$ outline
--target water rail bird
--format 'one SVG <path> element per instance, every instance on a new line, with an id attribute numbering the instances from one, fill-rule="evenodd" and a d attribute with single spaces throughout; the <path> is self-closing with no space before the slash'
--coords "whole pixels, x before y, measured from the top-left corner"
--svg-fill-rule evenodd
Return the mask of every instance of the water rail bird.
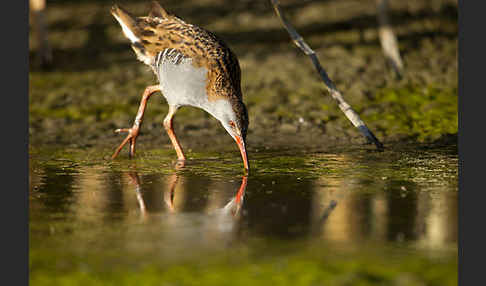
<path id="1" fill-rule="evenodd" d="M 246 148 L 246 138 L 249 120 L 246 107 L 242 100 L 241 83 L 241 72 L 238 60 L 236 56 L 225 43 L 212 33 L 200 27 L 187 23 L 178 17 L 168 13 L 162 8 L 158 2 L 153 1 L 148 16 L 142 17 L 135 17 L 125 10 L 117 5 L 112 6 L 111 13 L 120 24 L 124 35 L 130 40 L 131 46 L 139 60 L 151 67 L 157 77 L 159 84 L 148 86 L 144 91 L 135 120 L 131 128 L 117 129 L 116 133 L 126 132 L 128 134 L 111 157 L 115 159 L 124 146 L 129 143 L 129 157 L 133 156 L 135 152 L 135 145 L 140 129 L 148 99 L 156 92 L 161 91 L 169 106 L 169 110 L 163 124 L 178 156 L 178 161 L 186 159 L 182 148 L 174 132 L 172 121 L 174 115 L 181 106 L 191 106 L 203 109 L 217 119 L 236 142 L 240 150 L 246 173 L 250 170 Z"/>

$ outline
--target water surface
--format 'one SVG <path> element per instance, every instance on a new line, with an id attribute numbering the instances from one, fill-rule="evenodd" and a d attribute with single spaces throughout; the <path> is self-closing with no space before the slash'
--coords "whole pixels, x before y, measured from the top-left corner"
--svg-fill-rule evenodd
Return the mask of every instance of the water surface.
<path id="1" fill-rule="evenodd" d="M 317 261 L 331 257 L 339 261 L 361 261 L 365 263 L 379 257 L 384 268 L 416 259 L 428 262 L 427 267 L 448 275 L 431 279 L 408 270 L 417 281 L 440 281 L 454 284 L 457 264 L 457 147 L 438 147 L 410 146 L 381 153 L 359 148 L 328 151 L 291 149 L 254 151 L 250 157 L 252 169 L 248 177 L 243 176 L 241 162 L 234 151 L 213 154 L 191 153 L 186 164 L 174 164 L 172 151 L 148 150 L 139 152 L 136 159 L 107 160 L 105 150 L 30 149 L 30 261 L 31 281 L 38 285 L 55 282 L 47 274 L 74 273 L 111 273 L 117 269 L 124 273 L 152 265 L 167 267 L 184 263 L 199 263 L 225 257 L 218 265 L 230 262 L 257 265 L 265 258 L 275 262 L 280 259 Z M 341 264 L 343 274 L 351 271 Z M 389 278 L 377 276 L 387 282 Z M 366 282 L 375 281 L 368 277 Z"/>

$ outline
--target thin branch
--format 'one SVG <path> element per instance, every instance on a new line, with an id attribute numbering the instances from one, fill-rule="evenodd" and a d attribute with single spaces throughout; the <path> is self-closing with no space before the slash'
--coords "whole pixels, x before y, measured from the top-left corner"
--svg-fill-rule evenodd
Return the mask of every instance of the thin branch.
<path id="1" fill-rule="evenodd" d="M 379 24 L 379 36 L 381 45 L 386 59 L 392 67 L 398 77 L 401 78 L 403 74 L 403 63 L 399 51 L 398 47 L 398 43 L 395 35 L 391 26 L 388 14 L 388 0 L 376 0 L 377 6 L 377 16 Z"/>
<path id="2" fill-rule="evenodd" d="M 281 11 L 279 0 L 271 0 L 271 2 L 277 15 L 280 19 L 283 25 L 288 32 L 293 41 L 304 53 L 310 57 L 314 66 L 320 75 L 333 99 L 337 101 L 338 105 L 341 110 L 352 123 L 356 127 L 360 130 L 363 135 L 367 138 L 368 142 L 374 143 L 378 150 L 383 150 L 383 145 L 368 128 L 360 118 L 359 116 L 343 98 L 333 82 L 329 77 L 324 69 L 321 65 L 315 53 L 291 25 L 283 14 L 282 9 Z"/>

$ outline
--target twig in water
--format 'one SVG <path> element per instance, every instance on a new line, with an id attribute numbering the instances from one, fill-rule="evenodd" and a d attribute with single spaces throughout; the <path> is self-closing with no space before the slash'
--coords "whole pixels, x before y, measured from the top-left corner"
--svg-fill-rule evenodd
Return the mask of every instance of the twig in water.
<path id="1" fill-rule="evenodd" d="M 277 15 L 280 19 L 283 25 L 288 32 L 294 42 L 304 53 L 310 57 L 314 66 L 320 75 L 332 97 L 337 101 L 339 107 L 346 116 L 352 123 L 356 127 L 360 130 L 362 134 L 366 137 L 368 141 L 374 143 L 378 150 L 383 151 L 383 145 L 375 136 L 364 123 L 359 116 L 343 98 L 341 94 L 337 89 L 335 85 L 329 77 L 324 69 L 321 65 L 314 51 L 305 43 L 303 39 L 290 24 L 283 14 L 280 5 L 279 0 L 271 0 L 271 2 Z"/>

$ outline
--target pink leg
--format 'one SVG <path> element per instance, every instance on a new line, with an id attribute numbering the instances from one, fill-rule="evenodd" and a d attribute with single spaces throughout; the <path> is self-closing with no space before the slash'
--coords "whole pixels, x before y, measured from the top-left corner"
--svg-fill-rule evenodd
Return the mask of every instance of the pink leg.
<path id="1" fill-rule="evenodd" d="M 172 119 L 174 115 L 177 110 L 177 107 L 171 106 L 169 106 L 169 111 L 165 119 L 164 120 L 164 126 L 171 141 L 174 147 L 178 157 L 178 160 L 182 160 L 182 161 L 186 159 L 181 146 L 174 132 L 172 123 Z"/>
<path id="2" fill-rule="evenodd" d="M 117 133 L 124 132 L 128 133 L 127 137 L 125 138 L 116 150 L 114 154 L 112 155 L 112 159 L 115 159 L 121 150 L 126 144 L 126 143 L 130 142 L 130 147 L 129 156 L 132 157 L 135 153 L 135 147 L 136 139 L 139 133 L 139 131 L 143 118 L 146 106 L 149 98 L 155 92 L 160 91 L 159 85 L 154 85 L 152 86 L 148 86 L 145 90 L 143 94 L 141 102 L 132 128 L 122 129 L 118 129 L 114 131 Z"/>

